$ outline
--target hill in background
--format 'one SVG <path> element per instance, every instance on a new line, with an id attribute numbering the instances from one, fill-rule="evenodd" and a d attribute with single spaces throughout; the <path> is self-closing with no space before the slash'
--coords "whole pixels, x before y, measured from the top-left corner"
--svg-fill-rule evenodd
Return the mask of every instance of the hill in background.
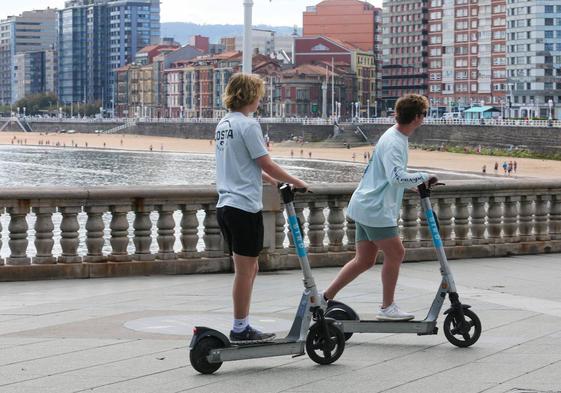
<path id="1" fill-rule="evenodd" d="M 208 36 L 211 43 L 219 43 L 221 37 L 238 36 L 243 35 L 243 25 L 226 25 L 214 24 L 202 25 L 193 23 L 177 22 L 161 23 L 161 37 L 172 37 L 178 42 L 182 44 L 188 43 L 190 37 L 198 34 L 204 36 Z M 294 32 L 294 27 L 284 26 L 254 25 L 255 28 L 271 30 L 275 31 L 278 35 L 283 36 L 290 35 Z M 303 29 L 297 28 L 298 35 L 301 35 Z"/>

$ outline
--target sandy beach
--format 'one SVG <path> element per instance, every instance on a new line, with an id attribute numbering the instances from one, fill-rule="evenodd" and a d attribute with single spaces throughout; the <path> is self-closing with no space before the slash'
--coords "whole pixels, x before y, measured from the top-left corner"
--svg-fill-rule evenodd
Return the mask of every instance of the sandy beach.
<path id="1" fill-rule="evenodd" d="M 209 140 L 186 139 L 163 137 L 115 134 L 55 133 L 44 134 L 38 133 L 8 132 L 0 132 L 0 145 L 18 145 L 55 147 L 58 143 L 59 148 L 84 148 L 166 152 L 176 152 L 214 154 L 214 142 Z M 488 175 L 494 175 L 494 163 L 499 162 L 499 175 L 503 175 L 501 165 L 503 161 L 517 160 L 517 175 L 522 177 L 549 178 L 560 178 L 561 168 L 561 161 L 503 157 L 495 157 L 476 154 L 464 154 L 410 149 L 409 158 L 409 166 L 468 172 L 482 173 L 482 165 L 486 165 Z M 323 159 L 329 160 L 352 161 L 365 162 L 365 156 L 372 152 L 372 148 L 366 147 L 358 147 L 349 149 L 341 148 L 326 148 L 306 143 L 302 145 L 294 143 L 284 143 L 271 145 L 271 157 L 283 157 Z"/>

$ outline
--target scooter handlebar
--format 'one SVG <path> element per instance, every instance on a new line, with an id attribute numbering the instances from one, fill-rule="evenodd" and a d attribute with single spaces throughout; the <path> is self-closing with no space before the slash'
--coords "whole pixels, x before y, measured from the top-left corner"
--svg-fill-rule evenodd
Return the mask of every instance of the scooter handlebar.
<path id="1" fill-rule="evenodd" d="M 297 193 L 311 193 L 311 192 L 308 188 L 303 188 L 293 187 L 293 185 L 286 183 L 278 183 L 277 186 L 281 194 L 284 203 L 289 203 L 294 201 L 294 195 Z"/>

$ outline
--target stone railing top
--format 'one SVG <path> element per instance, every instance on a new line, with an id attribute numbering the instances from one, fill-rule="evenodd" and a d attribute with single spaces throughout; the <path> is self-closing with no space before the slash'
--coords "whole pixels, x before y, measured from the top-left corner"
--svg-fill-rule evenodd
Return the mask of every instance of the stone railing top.
<path id="1" fill-rule="evenodd" d="M 214 203 L 217 196 L 215 185 L 186 185 L 184 186 L 127 186 L 93 187 L 78 188 L 74 187 L 37 187 L 3 188 L 0 192 L 0 205 L 5 207 L 22 205 L 23 201 L 32 206 L 56 206 L 72 204 L 85 206 L 102 204 L 111 205 L 122 203 L 136 203 L 140 200 L 147 204 L 158 203 L 183 204 L 187 202 L 200 203 Z M 515 180 L 499 179 L 495 181 L 491 178 L 487 180 L 454 180 L 446 181 L 446 185 L 435 189 L 434 196 L 447 195 L 471 197 L 481 195 L 507 196 L 511 194 L 561 193 L 561 180 Z M 350 196 L 356 188 L 356 183 L 335 183 L 333 184 L 313 184 L 311 188 L 313 193 L 298 196 L 298 200 L 307 202 L 331 196 Z M 272 187 L 265 185 L 265 195 L 279 195 Z M 407 197 L 415 195 L 408 192 Z"/>

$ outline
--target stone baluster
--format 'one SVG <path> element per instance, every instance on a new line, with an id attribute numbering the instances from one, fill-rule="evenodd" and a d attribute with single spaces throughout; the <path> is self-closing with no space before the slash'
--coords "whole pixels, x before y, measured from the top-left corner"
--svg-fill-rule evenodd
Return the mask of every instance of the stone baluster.
<path id="1" fill-rule="evenodd" d="M 486 205 L 488 201 L 488 197 L 473 197 L 472 200 L 471 228 L 471 242 L 475 245 L 488 244 L 489 242 L 485 235 L 486 227 L 485 219 L 487 215 L 486 210 Z"/>
<path id="2" fill-rule="evenodd" d="M 521 241 L 517 234 L 518 224 L 517 225 L 518 217 L 518 205 L 520 200 L 520 196 L 507 196 L 505 199 L 503 225 L 504 235 L 503 239 L 505 243 L 515 243 Z"/>
<path id="3" fill-rule="evenodd" d="M 127 218 L 127 215 L 130 210 L 130 205 L 123 205 L 121 206 L 111 206 L 110 209 L 112 216 L 110 224 L 111 236 L 110 242 L 112 250 L 109 260 L 113 262 L 126 262 L 131 260 L 133 258 L 128 254 L 129 236 L 129 222 Z"/>
<path id="4" fill-rule="evenodd" d="M 296 215 L 300 222 L 302 227 L 301 229 L 302 233 L 302 236 L 305 240 L 305 223 L 306 221 L 303 213 L 304 209 L 307 205 L 307 203 L 303 202 L 294 202 L 294 206 Z M 292 233 L 289 232 L 289 253 L 292 254 L 296 254 L 295 250 L 294 241 Z"/>
<path id="5" fill-rule="evenodd" d="M 157 223 L 158 233 L 157 239 L 159 250 L 157 257 L 158 260 L 175 260 L 177 257 L 174 251 L 175 235 L 175 226 L 176 226 L 173 214 L 177 207 L 172 205 L 161 205 L 157 207 L 159 215 Z"/>
<path id="6" fill-rule="evenodd" d="M 347 241 L 347 245 L 346 249 L 349 251 L 355 251 L 356 249 L 356 226 L 355 221 L 354 221 L 346 215 L 346 229 Z"/>
<path id="7" fill-rule="evenodd" d="M 519 224 L 520 242 L 527 242 L 535 240 L 535 236 L 533 234 L 533 220 L 535 195 L 522 195 L 520 201 L 519 220 Z"/>
<path id="8" fill-rule="evenodd" d="M 36 256 L 32 258 L 33 264 L 56 264 L 56 259 L 52 254 L 54 243 L 53 233 L 54 227 L 52 216 L 57 209 L 53 207 L 33 207 L 32 210 L 36 215 L 37 218 L 35 224 L 35 245 L 37 252 Z"/>
<path id="9" fill-rule="evenodd" d="M 455 199 L 449 198 L 439 198 L 437 202 L 438 210 L 439 231 L 444 246 L 450 246 L 454 245 L 454 241 L 452 239 L 452 220 L 453 216 L 452 209 L 452 205 Z"/>
<path id="10" fill-rule="evenodd" d="M 561 240 L 561 194 L 559 195 L 552 195 L 551 205 L 550 209 L 549 232 L 552 240 Z"/>
<path id="11" fill-rule="evenodd" d="M 225 255 L 224 249 L 225 243 L 224 245 L 217 219 L 217 212 L 214 204 L 208 204 L 204 206 L 205 214 L 204 223 L 204 235 L 203 239 L 205 244 L 205 252 L 208 257 L 219 257 Z"/>
<path id="12" fill-rule="evenodd" d="M 28 226 L 26 217 L 30 210 L 28 206 L 22 206 L 20 207 L 10 207 L 6 210 L 10 215 L 10 222 L 8 227 L 9 233 L 9 239 L 8 243 L 10 251 L 10 255 L 6 261 L 8 265 L 27 265 L 31 263 L 31 259 L 27 255 L 28 240 L 27 236 Z"/>
<path id="13" fill-rule="evenodd" d="M 551 195 L 538 195 L 535 204 L 535 232 L 536 240 L 541 241 L 546 241 L 551 239 L 548 233 L 548 204 L 551 199 Z"/>
<path id="14" fill-rule="evenodd" d="M 103 255 L 102 251 L 104 244 L 104 233 L 105 227 L 102 215 L 105 211 L 109 210 L 105 207 L 97 206 L 85 207 L 85 210 L 88 215 L 86 225 L 86 243 L 88 252 L 84 258 L 84 262 L 95 263 L 105 262 L 108 260 Z"/>
<path id="15" fill-rule="evenodd" d="M 180 241 L 181 239 L 182 249 L 178 256 L 185 259 L 192 258 L 197 255 L 197 245 L 199 240 L 198 231 L 199 221 L 197 217 L 198 206 L 191 206 L 187 205 L 182 207 L 181 232 Z"/>
<path id="16" fill-rule="evenodd" d="M 343 210 L 346 205 L 346 202 L 342 200 L 337 199 L 328 202 L 329 209 L 328 220 L 328 233 L 329 245 L 328 250 L 331 252 L 340 252 L 344 250 L 343 244 L 343 240 L 345 232 L 344 230 L 345 218 Z"/>
<path id="17" fill-rule="evenodd" d="M 489 197 L 488 222 L 488 233 L 489 243 L 494 244 L 503 242 L 501 237 L 502 229 L 503 203 L 505 201 L 505 197 Z"/>
<path id="18" fill-rule="evenodd" d="M 325 233 L 325 221 L 324 208 L 328 205 L 324 202 L 310 202 L 309 205 L 308 230 L 308 238 L 310 243 L 309 246 L 308 251 L 312 253 L 320 253 L 327 251 L 324 245 Z"/>
<path id="19" fill-rule="evenodd" d="M 152 222 L 150 216 L 153 206 L 149 206 L 145 205 L 143 200 L 137 200 L 134 206 L 135 218 L 133 223 L 134 231 L 134 236 L 133 240 L 135 247 L 135 253 L 132 260 L 139 261 L 155 261 L 155 255 L 151 253 L 152 236 Z"/>
<path id="20" fill-rule="evenodd" d="M 455 203 L 455 218 L 454 223 L 455 245 L 468 246 L 472 244 L 472 240 L 468 238 L 469 232 L 469 210 L 468 206 L 471 201 L 471 198 L 456 198 Z"/>
<path id="21" fill-rule="evenodd" d="M 284 248 L 284 244 L 286 233 L 285 231 L 286 227 L 286 221 L 283 210 L 275 213 L 275 237 L 276 253 L 286 253 L 288 250 Z"/>
<path id="22" fill-rule="evenodd" d="M 62 250 L 62 255 L 58 258 L 58 262 L 67 264 L 78 263 L 82 263 L 82 258 L 78 255 L 79 237 L 79 224 L 77 216 L 82 211 L 81 207 L 60 207 L 59 211 L 62 215 L 62 221 L 60 225 L 61 235 L 60 243 Z"/>
<path id="23" fill-rule="evenodd" d="M 403 243 L 405 248 L 419 248 L 420 243 L 417 237 L 419 232 L 418 215 L 418 198 L 405 198 L 403 202 L 402 213 L 403 228 L 402 229 Z"/>

